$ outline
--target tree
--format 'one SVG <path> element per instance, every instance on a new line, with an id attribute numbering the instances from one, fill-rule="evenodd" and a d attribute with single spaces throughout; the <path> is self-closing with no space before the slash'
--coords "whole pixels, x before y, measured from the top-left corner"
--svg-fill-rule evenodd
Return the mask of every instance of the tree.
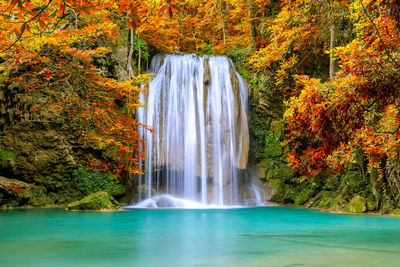
<path id="1" fill-rule="evenodd" d="M 117 2 L 108 0 L 88 1 L 65 0 L 33 1 L 11 0 L 13 1 L 1 1 L 0 18 L 1 31 L 0 35 L 2 84 L 16 83 L 25 89 L 26 93 L 36 95 L 44 100 L 43 104 L 22 109 L 19 118 L 23 120 L 35 113 L 46 113 L 53 112 L 72 121 L 77 120 L 82 122 L 82 136 L 87 146 L 105 151 L 106 157 L 103 162 L 91 162 L 92 166 L 103 167 L 118 173 L 124 171 L 136 174 L 142 173 L 138 166 L 139 161 L 143 159 L 145 142 L 137 131 L 138 127 L 148 127 L 137 123 L 134 118 L 134 111 L 138 104 L 138 95 L 141 90 L 140 83 L 146 83 L 147 76 L 137 76 L 122 84 L 113 79 L 103 77 L 96 72 L 96 67 L 93 63 L 94 58 L 104 56 L 111 52 L 108 48 L 96 46 L 96 40 L 102 38 L 115 43 L 121 30 L 121 20 L 112 19 L 119 14 Z M 145 8 L 141 1 L 134 1 L 130 3 L 139 3 L 138 8 Z M 126 11 L 120 2 L 121 13 Z M 131 16 L 133 22 L 135 16 L 134 12 Z"/>
<path id="2" fill-rule="evenodd" d="M 368 159 L 368 169 L 370 173 L 374 171 L 378 172 L 378 179 L 384 178 L 386 172 L 393 193 L 399 194 L 400 182 L 397 170 L 399 157 L 400 137 L 399 81 L 400 77 L 399 66 L 400 58 L 399 54 L 400 46 L 399 40 L 400 32 L 396 18 L 392 13 L 387 11 L 391 3 L 379 1 L 360 1 L 352 3 L 352 19 L 354 26 L 355 39 L 347 45 L 335 48 L 335 56 L 339 61 L 340 69 L 332 81 L 323 83 L 318 80 L 307 77 L 297 77 L 297 84 L 301 89 L 300 95 L 291 99 L 288 104 L 288 109 L 285 115 L 288 123 L 286 144 L 289 152 L 289 160 L 291 165 L 299 170 L 304 175 L 311 176 L 322 172 L 340 170 L 346 162 L 355 162 L 358 151 L 362 151 Z"/>
<path id="3" fill-rule="evenodd" d="M 349 11 L 347 7 L 350 1 L 328 1 L 328 2 L 312 0 L 305 1 L 282 1 L 281 9 L 278 15 L 268 24 L 267 29 L 268 34 L 265 43 L 267 44 L 249 58 L 251 65 L 256 71 L 263 72 L 274 70 L 275 84 L 280 91 L 288 95 L 297 94 L 293 78 L 293 74 L 301 75 L 315 72 L 313 66 L 324 64 L 325 56 L 326 52 L 330 54 L 329 75 L 333 77 L 334 71 L 334 63 L 332 49 L 334 45 L 335 35 L 335 25 L 344 20 Z M 315 62 L 318 57 L 321 59 Z"/>

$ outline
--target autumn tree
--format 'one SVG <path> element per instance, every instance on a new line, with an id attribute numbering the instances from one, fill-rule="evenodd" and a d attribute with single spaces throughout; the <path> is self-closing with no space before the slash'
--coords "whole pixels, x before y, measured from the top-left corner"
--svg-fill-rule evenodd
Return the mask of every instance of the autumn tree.
<path id="1" fill-rule="evenodd" d="M 400 193 L 399 160 L 400 135 L 399 96 L 400 60 L 399 53 L 400 45 L 399 41 L 400 33 L 398 25 L 397 12 L 387 12 L 393 7 L 390 1 L 360 1 L 351 4 L 351 17 L 354 27 L 355 40 L 344 46 L 336 47 L 334 52 L 339 62 L 340 69 L 332 81 L 324 83 L 318 80 L 307 77 L 297 77 L 297 84 L 301 89 L 300 95 L 291 99 L 288 104 L 288 109 L 285 115 L 289 126 L 286 136 L 286 143 L 289 150 L 289 160 L 292 166 L 296 168 L 304 175 L 309 176 L 328 171 L 339 171 L 347 162 L 356 162 L 360 151 L 368 158 L 368 166 L 367 171 L 371 173 L 376 172 L 379 181 L 383 179 L 389 184 L 394 197 Z M 372 174 L 371 183 L 376 183 Z"/>
<path id="2" fill-rule="evenodd" d="M 138 167 L 138 163 L 143 157 L 144 141 L 138 133 L 138 127 L 148 127 L 138 124 L 134 118 L 135 110 L 138 105 L 138 94 L 142 89 L 141 84 L 147 81 L 147 76 L 134 77 L 123 84 L 111 78 L 102 77 L 97 70 L 93 60 L 99 57 L 103 57 L 110 53 L 110 49 L 97 45 L 97 39 L 103 39 L 115 44 L 123 26 L 118 18 L 120 13 L 129 12 L 131 20 L 128 22 L 133 25 L 137 12 L 142 12 L 142 8 L 149 8 L 140 1 L 129 1 L 139 5 L 125 7 L 123 2 L 103 0 L 93 1 L 57 0 L 35 1 L 10 0 L 12 1 L 1 1 L 0 18 L 1 30 L 0 34 L 1 82 L 5 84 L 17 84 L 25 93 L 35 95 L 44 101 L 40 105 L 24 106 L 19 117 L 20 121 L 35 117 L 40 119 L 40 114 L 53 113 L 64 117 L 71 121 L 80 121 L 82 138 L 88 147 L 105 151 L 107 156 L 101 161 L 96 160 L 90 163 L 92 166 L 104 168 L 118 173 L 125 172 L 138 174 L 142 172 Z"/>
<path id="3" fill-rule="evenodd" d="M 309 0 L 307 1 L 282 1 L 280 10 L 276 17 L 264 26 L 267 33 L 264 39 L 265 46 L 261 48 L 250 57 L 250 64 L 256 71 L 261 72 L 272 71 L 274 75 L 276 90 L 288 95 L 297 93 L 293 77 L 294 74 L 317 74 L 321 77 L 333 76 L 334 72 L 334 62 L 331 51 L 337 38 L 343 42 L 350 38 L 342 38 L 345 36 L 336 36 L 334 30 L 336 25 L 343 25 L 346 21 L 346 16 L 350 11 L 347 9 L 348 1 L 321 1 Z M 325 66 L 329 66 L 329 71 L 324 70 L 318 70 L 315 66 Z"/>

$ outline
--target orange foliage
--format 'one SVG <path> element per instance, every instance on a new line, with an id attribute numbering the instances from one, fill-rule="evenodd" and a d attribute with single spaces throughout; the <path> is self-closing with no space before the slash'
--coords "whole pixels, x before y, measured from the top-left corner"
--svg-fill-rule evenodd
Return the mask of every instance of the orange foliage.
<path id="1" fill-rule="evenodd" d="M 352 4 L 353 11 L 352 18 L 357 38 L 347 45 L 335 48 L 335 54 L 339 61 L 340 69 L 334 80 L 325 83 L 306 77 L 298 77 L 297 83 L 302 89 L 299 96 L 291 98 L 288 103 L 288 109 L 285 116 L 288 123 L 286 145 L 288 149 L 290 164 L 305 175 L 314 175 L 323 171 L 339 169 L 347 162 L 355 162 L 355 152 L 360 149 L 365 153 L 369 162 L 368 171 L 378 170 L 379 177 L 383 178 L 383 169 L 390 166 L 386 163 L 399 158 L 400 146 L 400 92 L 399 88 L 400 74 L 399 70 L 400 56 L 400 31 L 395 18 L 386 12 L 386 7 L 382 1 L 359 1 Z M 310 164 L 318 168 L 309 168 Z"/>
<path id="2" fill-rule="evenodd" d="M 106 155 L 105 167 L 117 173 L 122 171 L 138 174 L 143 173 L 137 166 L 144 156 L 145 142 L 137 132 L 138 127 L 147 127 L 136 122 L 134 118 L 134 111 L 138 104 L 138 94 L 142 90 L 140 83 L 148 81 L 148 76 L 136 77 L 124 83 L 100 76 L 92 62 L 93 57 L 101 57 L 111 52 L 108 48 L 95 46 L 95 42 L 100 37 L 115 42 L 121 30 L 120 21 L 113 19 L 119 13 L 116 1 L 102 0 L 91 1 L 83 0 L 55 0 L 43 1 L 37 0 L 27 1 L 17 0 L 7 1 L 1 0 L 0 5 L 0 37 L 0 57 L 3 62 L 0 66 L 3 83 L 17 82 L 25 87 L 26 93 L 39 92 L 47 97 L 43 103 L 22 112 L 19 119 L 23 119 L 26 112 L 60 112 L 70 121 L 78 121 L 87 126 L 82 128 L 82 136 L 87 146 L 105 151 Z M 134 4 L 142 1 L 129 1 Z M 85 49 L 77 48 L 84 44 Z"/>

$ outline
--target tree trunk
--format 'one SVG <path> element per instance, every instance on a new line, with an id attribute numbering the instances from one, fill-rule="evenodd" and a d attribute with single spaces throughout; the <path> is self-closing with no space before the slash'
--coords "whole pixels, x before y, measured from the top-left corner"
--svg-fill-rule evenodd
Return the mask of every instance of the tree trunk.
<path id="1" fill-rule="evenodd" d="M 249 46 L 251 51 L 255 51 L 256 49 L 256 28 L 255 24 L 253 20 L 254 16 L 254 0 L 247 0 L 248 13 L 248 17 L 250 34 L 250 42 Z"/>
<path id="2" fill-rule="evenodd" d="M 333 55 L 333 50 L 335 46 L 335 26 L 333 22 L 330 26 L 330 57 L 329 72 L 329 76 L 331 80 L 334 78 L 335 70 L 335 63 Z"/>
<path id="3" fill-rule="evenodd" d="M 138 50 L 139 48 L 138 55 L 138 74 L 142 73 L 141 72 L 141 55 L 142 57 L 141 53 L 140 38 L 139 34 L 138 36 Z"/>
<path id="4" fill-rule="evenodd" d="M 133 35 L 134 33 L 132 28 L 131 27 L 129 32 L 130 36 L 130 49 L 128 54 L 127 67 L 127 74 L 128 78 L 132 77 L 133 75 L 132 63 L 132 59 L 134 47 L 134 40 Z"/>
<path id="5" fill-rule="evenodd" d="M 226 30 L 225 21 L 226 7 L 226 3 L 221 0 L 220 1 L 220 7 L 221 19 L 223 35 L 223 43 L 226 43 Z"/>

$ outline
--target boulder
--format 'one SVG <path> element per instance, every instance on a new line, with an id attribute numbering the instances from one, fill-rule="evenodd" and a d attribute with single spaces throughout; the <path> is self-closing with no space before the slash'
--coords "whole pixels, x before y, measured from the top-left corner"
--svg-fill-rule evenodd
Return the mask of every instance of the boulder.
<path id="1" fill-rule="evenodd" d="M 358 195 L 356 195 L 356 196 L 352 198 L 347 208 L 347 211 L 353 213 L 362 213 L 367 211 L 367 204 L 366 200 L 362 197 Z"/>
<path id="2" fill-rule="evenodd" d="M 91 194 L 80 200 L 69 204 L 67 206 L 67 210 L 93 210 L 106 211 L 119 210 L 120 208 L 119 204 L 118 203 L 111 195 L 106 192 L 96 192 L 98 193 Z"/>
<path id="3" fill-rule="evenodd" d="M 340 196 L 331 201 L 330 208 L 332 211 L 336 211 L 336 212 L 345 210 L 345 209 L 347 202 Z"/>

